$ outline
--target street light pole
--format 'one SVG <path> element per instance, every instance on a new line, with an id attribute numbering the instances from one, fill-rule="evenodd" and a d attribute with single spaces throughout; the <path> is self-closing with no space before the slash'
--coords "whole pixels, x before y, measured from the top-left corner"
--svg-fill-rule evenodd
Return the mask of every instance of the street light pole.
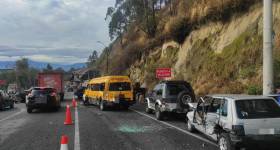
<path id="1" fill-rule="evenodd" d="M 106 56 L 106 75 L 108 75 L 109 69 L 109 48 L 106 46 L 105 45 L 103 42 L 99 41 L 96 42 L 104 46 L 105 50 L 104 48 Z"/>
<path id="2" fill-rule="evenodd" d="M 272 42 L 272 0 L 263 0 L 264 5 L 263 8 L 263 23 L 264 27 L 263 28 L 263 95 L 265 95 L 272 94 L 273 90 L 273 76 L 274 78 L 273 71 L 273 61 Z"/>

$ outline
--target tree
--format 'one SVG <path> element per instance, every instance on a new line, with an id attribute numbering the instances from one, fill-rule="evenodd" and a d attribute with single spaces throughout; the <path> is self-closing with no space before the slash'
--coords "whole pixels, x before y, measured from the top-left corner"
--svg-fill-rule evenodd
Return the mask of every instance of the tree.
<path id="1" fill-rule="evenodd" d="M 145 32 L 148 36 L 153 37 L 155 36 L 156 31 L 157 27 L 156 8 L 156 7 L 158 3 L 162 4 L 163 0 L 116 0 L 116 2 L 115 7 L 109 7 L 107 10 L 106 17 L 106 21 L 109 17 L 111 19 L 109 25 L 109 34 L 112 41 L 115 37 L 119 37 L 122 41 L 123 32 L 124 33 L 132 23 L 137 24 L 141 30 Z"/>
<path id="2" fill-rule="evenodd" d="M 50 71 L 53 70 L 53 66 L 52 68 L 51 64 L 48 63 L 46 69 Z"/>
<path id="3" fill-rule="evenodd" d="M 98 59 L 98 52 L 95 50 L 94 50 L 91 55 L 90 55 L 88 59 L 87 66 L 90 67 L 95 66 Z"/>
<path id="4" fill-rule="evenodd" d="M 29 72 L 29 68 L 28 59 L 24 58 L 21 59 L 16 61 L 16 66 L 15 71 L 16 83 L 17 83 L 19 87 L 23 87 L 26 88 L 30 85 L 31 79 L 31 78 L 32 77 L 28 76 Z"/>
<path id="5" fill-rule="evenodd" d="M 43 72 L 52 72 L 53 70 L 53 69 L 52 65 L 48 63 L 46 67 L 46 68 L 43 69 Z"/>

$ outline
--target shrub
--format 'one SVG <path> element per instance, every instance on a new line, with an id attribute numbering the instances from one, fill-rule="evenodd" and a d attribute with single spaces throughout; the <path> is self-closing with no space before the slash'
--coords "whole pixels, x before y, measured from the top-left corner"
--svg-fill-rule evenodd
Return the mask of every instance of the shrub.
<path id="1" fill-rule="evenodd" d="M 181 44 L 183 43 L 185 39 L 191 31 L 192 30 L 191 25 L 186 17 L 178 16 L 170 19 L 168 23 L 166 25 L 165 30 L 170 37 L 170 38 L 175 40 L 177 42 Z"/>
<path id="2" fill-rule="evenodd" d="M 262 94 L 262 87 L 258 85 L 249 85 L 247 89 L 247 94 L 252 95 L 258 95 Z"/>

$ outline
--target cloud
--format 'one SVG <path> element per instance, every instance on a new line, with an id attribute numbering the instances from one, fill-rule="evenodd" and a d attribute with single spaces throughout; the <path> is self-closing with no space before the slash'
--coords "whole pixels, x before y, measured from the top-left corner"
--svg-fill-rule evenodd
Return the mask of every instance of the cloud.
<path id="1" fill-rule="evenodd" d="M 85 61 L 93 50 L 99 50 L 99 54 L 103 47 L 95 41 L 102 41 L 108 45 L 109 41 L 107 25 L 104 19 L 107 7 L 114 5 L 114 0 L 1 0 L 0 5 L 0 55 L 14 58 L 25 57 L 35 60 L 50 61 L 54 59 L 61 63 L 69 63 L 69 61 L 78 62 Z"/>

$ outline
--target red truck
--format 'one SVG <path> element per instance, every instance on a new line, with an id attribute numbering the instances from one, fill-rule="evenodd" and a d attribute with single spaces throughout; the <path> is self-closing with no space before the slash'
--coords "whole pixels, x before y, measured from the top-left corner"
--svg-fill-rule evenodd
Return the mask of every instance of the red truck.
<path id="1" fill-rule="evenodd" d="M 38 76 L 38 86 L 41 87 L 48 87 L 55 88 L 57 92 L 60 96 L 61 98 L 61 102 L 64 98 L 64 94 L 63 81 L 63 74 L 61 73 L 51 72 L 53 73 L 39 73 Z"/>

